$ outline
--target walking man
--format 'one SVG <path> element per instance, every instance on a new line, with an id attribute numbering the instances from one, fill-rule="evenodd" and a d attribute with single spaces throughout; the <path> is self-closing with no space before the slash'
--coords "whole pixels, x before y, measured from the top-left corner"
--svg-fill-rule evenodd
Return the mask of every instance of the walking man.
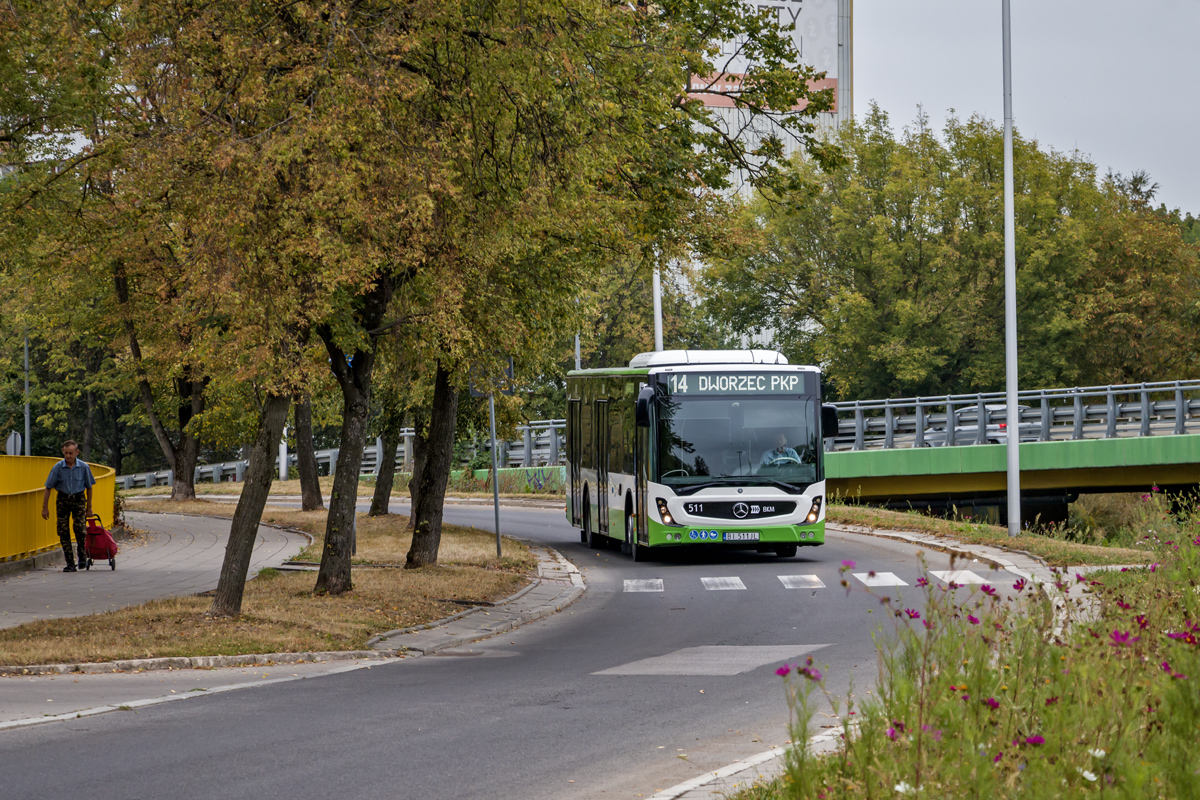
<path id="1" fill-rule="evenodd" d="M 62 447 L 63 459 L 53 466 L 46 481 L 43 499 L 42 518 L 49 519 L 49 498 L 52 489 L 57 491 L 56 506 L 57 531 L 66 561 L 64 572 L 77 572 L 76 563 L 71 546 L 70 523 L 73 518 L 79 565 L 86 568 L 88 562 L 85 533 L 85 517 L 92 515 L 92 496 L 95 480 L 88 465 L 77 459 L 78 445 L 74 440 L 67 440 Z"/>

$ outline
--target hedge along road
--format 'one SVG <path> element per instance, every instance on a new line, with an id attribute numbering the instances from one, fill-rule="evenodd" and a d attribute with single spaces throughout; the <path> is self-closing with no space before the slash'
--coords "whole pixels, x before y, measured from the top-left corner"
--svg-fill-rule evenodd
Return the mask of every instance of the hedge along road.
<path id="1" fill-rule="evenodd" d="M 311 680 L 283 683 L 141 709 L 0 732 L 0 760 L 18 767 L 5 771 L 5 795 L 15 797 L 222 797 L 263 795 L 296 798 L 563 798 L 638 797 L 785 742 L 787 717 L 777 666 L 811 654 L 826 673 L 830 690 L 844 695 L 852 681 L 862 695 L 872 687 L 878 666 L 871 632 L 893 622 L 856 577 L 849 597 L 840 586 L 842 560 L 853 560 L 864 579 L 909 586 L 876 586 L 876 595 L 903 593 L 907 606 L 922 609 L 916 547 L 849 533 L 830 535 L 831 542 L 787 560 L 756 554 L 698 554 L 636 564 L 617 552 L 585 549 L 559 509 L 503 508 L 503 532 L 551 545 L 580 567 L 590 588 L 581 600 L 557 615 L 467 647 Z M 447 505 L 446 520 L 491 529 L 489 506 Z M 983 579 L 1006 589 L 1016 577 L 959 562 Z M 949 557 L 928 552 L 930 570 L 949 570 Z"/>

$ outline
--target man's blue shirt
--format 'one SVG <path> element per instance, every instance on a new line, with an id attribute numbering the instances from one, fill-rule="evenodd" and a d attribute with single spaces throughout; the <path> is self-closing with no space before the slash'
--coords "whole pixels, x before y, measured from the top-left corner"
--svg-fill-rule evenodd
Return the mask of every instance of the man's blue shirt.
<path id="1" fill-rule="evenodd" d="M 68 467 L 64 459 L 53 466 L 46 481 L 45 488 L 57 490 L 61 494 L 77 494 L 94 485 L 95 481 L 89 466 L 80 459 L 76 459 L 75 467 Z"/>
<path id="2" fill-rule="evenodd" d="M 760 466 L 767 466 L 777 459 L 785 458 L 789 458 L 797 462 L 800 461 L 798 454 L 793 448 L 784 446 L 783 448 L 775 448 L 764 453 L 760 461 Z"/>

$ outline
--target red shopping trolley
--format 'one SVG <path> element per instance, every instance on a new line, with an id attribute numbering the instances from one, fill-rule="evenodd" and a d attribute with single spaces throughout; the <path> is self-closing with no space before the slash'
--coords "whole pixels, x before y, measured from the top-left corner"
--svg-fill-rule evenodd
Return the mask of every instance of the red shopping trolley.
<path id="1" fill-rule="evenodd" d="M 88 557 L 86 565 L 80 565 L 90 570 L 94 560 L 108 559 L 111 569 L 115 570 L 115 556 L 118 551 L 118 547 L 110 531 L 103 526 L 101 519 L 97 514 L 86 518 L 86 542 L 85 547 Z"/>

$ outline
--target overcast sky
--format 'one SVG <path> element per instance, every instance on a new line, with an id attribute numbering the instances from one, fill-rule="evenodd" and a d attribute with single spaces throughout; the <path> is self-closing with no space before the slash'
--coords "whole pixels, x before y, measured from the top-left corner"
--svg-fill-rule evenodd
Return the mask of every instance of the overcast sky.
<path id="1" fill-rule="evenodd" d="M 1013 116 L 1020 133 L 1063 152 L 1077 148 L 1092 158 L 1102 175 L 1109 168 L 1125 174 L 1142 168 L 1160 185 L 1158 201 L 1200 214 L 1200 100 L 1200 0 L 1012 0 Z M 912 121 L 920 104 L 938 128 L 952 108 L 964 117 L 976 111 L 1001 123 L 1003 118 L 1001 19 L 1001 0 L 854 0 L 854 100 L 856 116 L 864 113 L 873 99 L 890 114 L 895 130 Z"/>

